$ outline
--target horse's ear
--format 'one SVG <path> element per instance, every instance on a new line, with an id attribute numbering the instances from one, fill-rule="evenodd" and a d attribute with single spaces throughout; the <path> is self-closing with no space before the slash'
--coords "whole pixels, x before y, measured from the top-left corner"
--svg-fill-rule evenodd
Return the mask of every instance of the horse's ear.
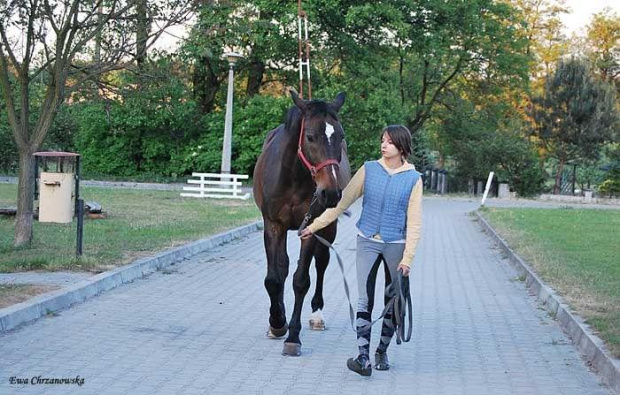
<path id="1" fill-rule="evenodd" d="M 300 98 L 296 90 L 292 88 L 289 88 L 289 92 L 295 105 L 301 110 L 304 111 L 306 110 L 307 106 L 306 102 L 302 99 Z"/>
<path id="2" fill-rule="evenodd" d="M 340 112 L 339 111 L 344 103 L 346 95 L 345 92 L 340 92 L 336 97 L 332 103 L 332 106 L 336 112 Z"/>

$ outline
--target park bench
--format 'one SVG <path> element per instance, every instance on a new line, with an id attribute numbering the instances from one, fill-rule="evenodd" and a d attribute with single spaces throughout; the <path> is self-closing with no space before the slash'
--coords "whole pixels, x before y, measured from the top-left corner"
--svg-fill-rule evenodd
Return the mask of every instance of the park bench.
<path id="1" fill-rule="evenodd" d="M 242 182 L 238 180 L 249 179 L 249 175 L 227 174 L 205 173 L 192 173 L 192 177 L 198 177 L 198 179 L 188 179 L 186 183 L 197 186 L 189 186 L 183 187 L 183 191 L 191 192 L 193 193 L 181 193 L 181 196 L 186 197 L 211 198 L 222 198 L 241 199 L 245 200 L 251 197 L 250 193 L 243 193 L 241 188 Z"/>

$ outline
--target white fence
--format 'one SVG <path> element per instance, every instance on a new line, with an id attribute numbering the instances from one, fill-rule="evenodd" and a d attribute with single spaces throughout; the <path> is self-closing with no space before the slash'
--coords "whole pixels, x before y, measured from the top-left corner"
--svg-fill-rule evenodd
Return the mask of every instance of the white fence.
<path id="1" fill-rule="evenodd" d="M 249 175 L 225 174 L 203 173 L 192 173 L 192 177 L 199 177 L 199 179 L 187 179 L 188 184 L 193 184 L 199 186 L 193 186 L 183 187 L 183 191 L 193 192 L 195 193 L 181 193 L 182 197 L 214 198 L 229 198 L 246 200 L 252 196 L 248 193 L 244 194 L 241 189 L 242 182 L 237 180 L 248 179 Z"/>

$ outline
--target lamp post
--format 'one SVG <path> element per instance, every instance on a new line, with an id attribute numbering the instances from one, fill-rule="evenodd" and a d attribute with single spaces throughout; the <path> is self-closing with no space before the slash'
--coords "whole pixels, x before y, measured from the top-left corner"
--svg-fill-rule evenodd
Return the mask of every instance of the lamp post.
<path id="1" fill-rule="evenodd" d="M 225 126 L 223 146 L 221 166 L 221 174 L 231 174 L 231 157 L 232 135 L 232 121 L 233 99 L 233 89 L 234 67 L 238 59 L 243 56 L 234 52 L 229 52 L 224 54 L 229 63 L 228 87 L 225 120 Z"/>

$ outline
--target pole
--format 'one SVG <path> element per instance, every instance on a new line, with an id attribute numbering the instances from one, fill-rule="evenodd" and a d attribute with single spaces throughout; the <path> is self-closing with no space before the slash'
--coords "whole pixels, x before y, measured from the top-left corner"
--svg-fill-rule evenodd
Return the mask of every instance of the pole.
<path id="1" fill-rule="evenodd" d="M 575 195 L 576 179 L 576 172 L 577 164 L 573 165 L 573 171 L 572 188 L 572 193 L 573 197 Z"/>
<path id="2" fill-rule="evenodd" d="M 80 197 L 79 191 L 80 183 L 80 168 L 81 170 L 80 156 L 75 157 L 75 169 L 74 167 L 75 176 L 74 174 L 75 180 L 75 199 L 74 216 L 78 214 L 79 210 L 78 204 Z"/>
<path id="3" fill-rule="evenodd" d="M 227 100 L 225 119 L 225 126 L 222 157 L 221 168 L 221 174 L 231 174 L 231 157 L 232 135 L 233 88 L 234 68 L 234 64 L 230 63 L 229 68 Z"/>
<path id="4" fill-rule="evenodd" d="M 494 174 L 494 172 L 490 172 L 487 181 L 485 188 L 485 189 L 481 203 L 481 206 L 484 206 L 485 201 L 487 197 L 492 181 Z"/>
<path id="5" fill-rule="evenodd" d="M 77 199 L 77 211 L 78 209 L 77 218 L 77 228 L 76 251 L 76 257 L 78 258 L 82 256 L 83 252 L 83 227 L 84 205 L 84 199 Z"/>

